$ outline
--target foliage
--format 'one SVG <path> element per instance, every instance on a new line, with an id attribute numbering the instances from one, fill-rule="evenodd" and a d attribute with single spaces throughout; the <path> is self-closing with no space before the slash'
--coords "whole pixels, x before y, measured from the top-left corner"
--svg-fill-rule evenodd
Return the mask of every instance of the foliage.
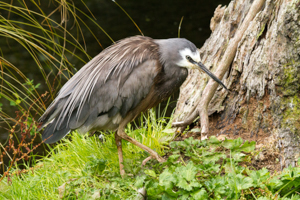
<path id="1" fill-rule="evenodd" d="M 278 173 L 271 174 L 266 168 L 254 170 L 247 166 L 256 153 L 254 142 L 243 141 L 239 138 L 234 140 L 228 139 L 220 141 L 213 137 L 202 141 L 189 138 L 183 141 L 174 141 L 170 143 L 169 149 L 164 151 L 168 157 L 167 161 L 161 165 L 152 159 L 145 167 L 141 168 L 141 162 L 148 156 L 137 147 L 127 142 L 123 143 L 126 172 L 127 176 L 122 178 L 119 174 L 117 151 L 112 135 L 106 135 L 104 144 L 96 136 L 88 137 L 75 134 L 69 140 L 65 139 L 51 151 L 51 156 L 44 158 L 42 162 L 37 162 L 36 167 L 25 174 L 11 176 L 11 185 L 4 181 L 0 182 L 0 198 L 12 199 L 19 198 L 33 199 L 37 197 L 48 199 L 62 198 L 69 199 L 134 199 L 141 198 L 141 194 L 137 191 L 141 188 L 146 188 L 148 199 L 278 199 L 299 199 L 300 181 L 300 168 L 291 166 Z M 139 133 L 143 133 L 148 124 L 129 134 L 133 136 Z"/>
<path id="2" fill-rule="evenodd" d="M 255 146 L 255 142 L 243 142 L 241 138 L 235 140 L 227 139 L 224 141 L 218 141 L 214 136 L 208 140 L 201 141 L 191 138 L 178 142 L 172 142 L 170 145 L 171 149 L 168 161 L 164 163 L 164 167 L 155 168 L 151 173 L 145 173 L 153 175 L 145 177 L 145 185 L 148 189 L 149 199 L 263 199 L 264 196 L 268 199 L 277 199 L 277 197 L 283 197 L 287 199 L 294 198 L 300 198 L 296 191 L 300 190 L 299 183 L 300 185 L 299 167 L 290 167 L 284 170 L 281 174 L 275 175 L 271 175 L 266 168 L 258 170 L 251 170 L 241 163 L 247 164 L 252 159 Z"/>

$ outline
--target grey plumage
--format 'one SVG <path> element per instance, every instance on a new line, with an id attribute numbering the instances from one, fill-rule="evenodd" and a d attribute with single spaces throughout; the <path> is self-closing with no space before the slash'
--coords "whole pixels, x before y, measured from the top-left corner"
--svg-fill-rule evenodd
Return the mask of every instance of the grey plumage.
<path id="1" fill-rule="evenodd" d="M 48 137 L 50 133 L 48 129 L 55 130 L 61 130 L 62 123 L 67 123 L 66 125 L 69 129 L 63 129 L 68 132 L 71 129 L 79 129 L 84 123 L 91 124 L 91 121 L 96 120 L 99 115 L 103 115 L 108 113 L 110 118 L 114 117 L 119 112 L 124 118 L 129 109 L 136 106 L 147 94 L 151 87 L 150 83 L 154 78 L 157 73 L 153 65 L 157 62 L 158 56 L 157 50 L 158 46 L 152 42 L 152 39 L 144 37 L 139 36 L 127 39 L 122 42 L 118 42 L 110 47 L 104 50 L 76 73 L 62 88 L 56 98 L 40 119 L 43 125 L 55 118 L 54 125 L 46 127 L 43 135 L 43 139 Z M 54 131 L 51 142 L 55 142 L 55 137 L 62 139 L 56 134 L 62 134 Z M 95 109 L 99 112 L 88 119 L 89 115 Z"/>
<path id="2" fill-rule="evenodd" d="M 159 159 L 157 153 L 129 137 L 122 130 L 126 124 L 132 120 L 140 113 L 156 105 L 167 98 L 181 86 L 188 74 L 187 68 L 201 68 L 210 76 L 224 87 L 226 88 L 220 80 L 208 71 L 200 61 L 200 57 L 195 45 L 188 40 L 176 38 L 172 39 L 156 40 L 142 36 L 133 36 L 119 41 L 104 50 L 84 66 L 63 86 L 55 99 L 45 112 L 40 119 L 41 124 L 41 128 L 46 127 L 42 136 L 46 143 L 52 143 L 58 141 L 71 131 L 76 129 L 82 133 L 97 130 L 118 130 L 116 137 L 116 141 L 118 146 L 119 158 L 123 159 L 118 145 L 119 137 L 135 144 L 146 150 L 153 156 Z"/>

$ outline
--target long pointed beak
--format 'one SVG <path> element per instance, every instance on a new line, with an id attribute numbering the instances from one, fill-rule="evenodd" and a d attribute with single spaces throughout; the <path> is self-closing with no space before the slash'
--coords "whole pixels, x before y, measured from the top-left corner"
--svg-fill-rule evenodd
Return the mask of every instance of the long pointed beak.
<path id="1" fill-rule="evenodd" d="M 221 80 L 220 80 L 212 73 L 200 62 L 198 62 L 198 63 L 194 61 L 194 64 L 198 65 L 200 68 L 202 70 L 207 74 L 215 81 L 221 85 L 228 91 L 227 87 L 223 84 Z"/>

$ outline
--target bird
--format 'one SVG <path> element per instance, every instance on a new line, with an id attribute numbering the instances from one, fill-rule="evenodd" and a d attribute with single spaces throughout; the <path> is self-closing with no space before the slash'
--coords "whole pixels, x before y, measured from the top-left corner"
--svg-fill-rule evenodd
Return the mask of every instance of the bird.
<path id="1" fill-rule="evenodd" d="M 87 63 L 71 78 L 65 83 L 58 93 L 56 97 L 46 110 L 39 120 L 40 126 L 39 130 L 44 129 L 42 136 L 43 141 L 49 144 L 57 142 L 73 130 L 83 134 L 88 132 L 108 130 L 115 131 L 115 141 L 117 146 L 120 171 L 121 176 L 125 175 L 123 162 L 122 143 L 122 139 L 128 141 L 146 151 L 150 154 L 151 158 L 156 158 L 160 163 L 165 161 L 157 152 L 128 136 L 125 132 L 126 125 L 133 120 L 141 113 L 157 105 L 170 97 L 173 93 L 179 89 L 188 76 L 188 69 L 196 69 L 203 71 L 227 90 L 226 86 L 212 73 L 202 64 L 199 53 L 196 46 L 188 40 L 183 38 L 155 39 L 144 36 L 132 36 L 120 40 L 103 50 L 96 56 Z"/>

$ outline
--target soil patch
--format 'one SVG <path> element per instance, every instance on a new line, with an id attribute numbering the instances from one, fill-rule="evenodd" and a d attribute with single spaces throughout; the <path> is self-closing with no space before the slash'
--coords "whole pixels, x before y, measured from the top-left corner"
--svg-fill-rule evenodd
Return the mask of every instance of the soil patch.
<path id="1" fill-rule="evenodd" d="M 234 118 L 230 116 L 228 117 L 218 113 L 214 114 L 209 117 L 210 122 L 209 127 L 210 133 L 202 138 L 200 132 L 189 132 L 183 135 L 176 138 L 176 140 L 183 140 L 189 137 L 192 137 L 196 139 L 205 139 L 206 137 L 215 136 L 220 140 L 224 140 L 225 138 L 232 139 L 236 139 L 240 137 L 244 140 L 252 141 L 256 141 L 256 154 L 251 162 L 251 167 L 257 170 L 265 167 L 272 173 L 277 171 L 281 171 L 284 165 L 284 161 L 279 162 L 283 158 L 275 147 L 276 143 L 275 137 L 271 134 L 272 128 L 272 124 L 269 118 L 270 107 L 269 97 L 265 96 L 262 100 L 251 99 L 247 102 L 245 101 L 241 103 L 241 110 L 243 111 L 234 116 Z M 200 128 L 199 124 L 193 124 L 191 129 Z M 249 163 L 246 164 L 249 166 Z"/>

